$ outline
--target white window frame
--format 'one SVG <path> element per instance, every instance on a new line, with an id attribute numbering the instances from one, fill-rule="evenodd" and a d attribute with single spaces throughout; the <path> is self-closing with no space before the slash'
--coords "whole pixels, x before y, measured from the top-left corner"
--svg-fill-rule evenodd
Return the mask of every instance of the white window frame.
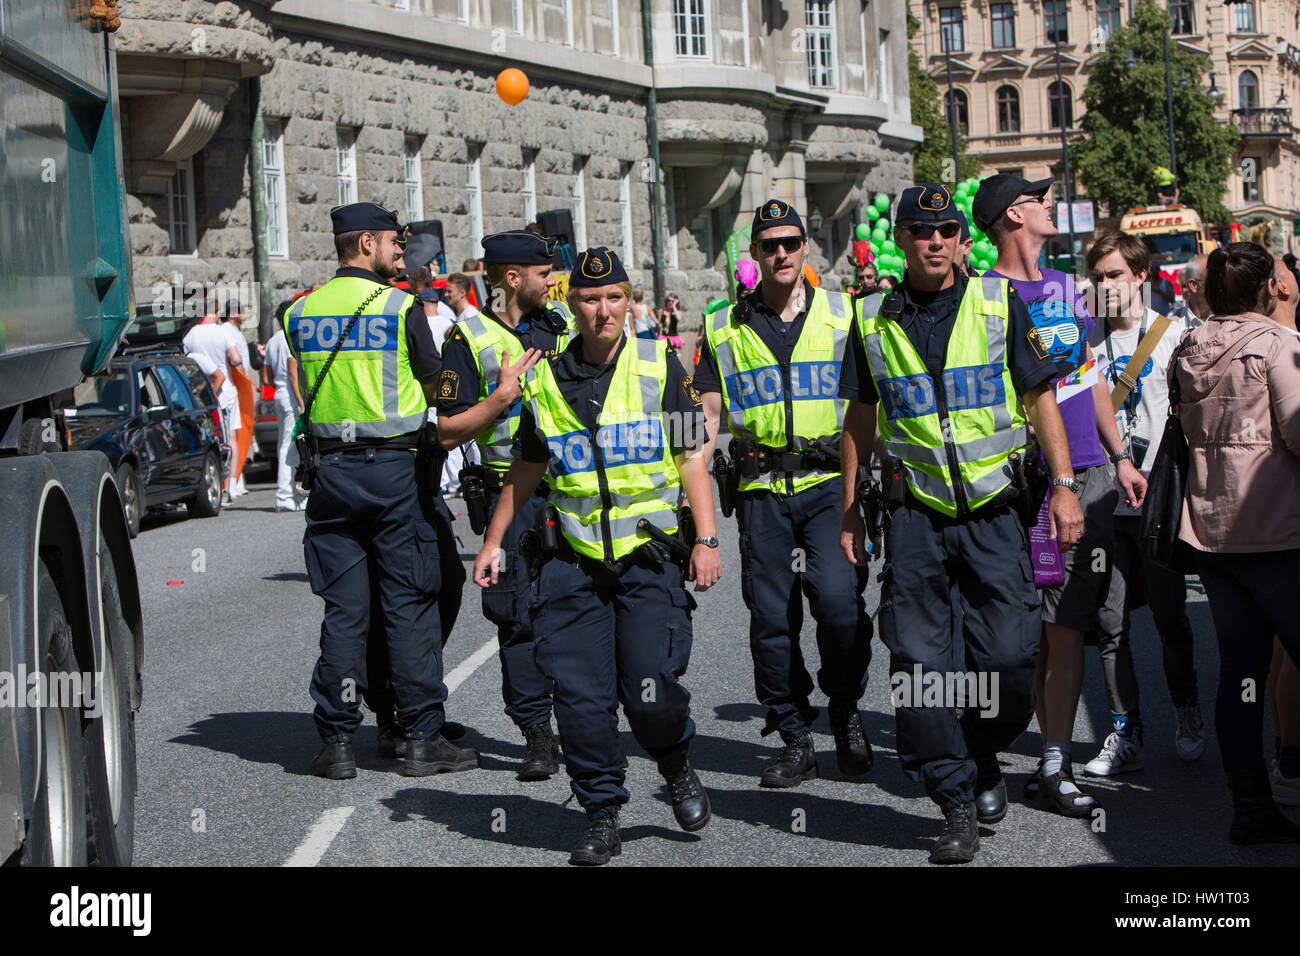
<path id="1" fill-rule="evenodd" d="M 879 30 L 877 47 L 879 63 L 879 100 L 889 103 L 892 93 L 890 79 L 891 62 L 888 56 L 888 46 L 890 34 L 890 30 Z"/>
<path id="2" fill-rule="evenodd" d="M 1231 32 L 1238 33 L 1248 33 L 1252 34 L 1258 32 L 1258 25 L 1254 0 L 1248 2 L 1239 2 L 1234 5 L 1233 16 L 1233 27 Z M 1241 14 L 1243 10 L 1248 11 L 1251 21 L 1247 27 L 1241 27 Z"/>
<path id="3" fill-rule="evenodd" d="M 611 42 L 611 54 L 617 58 L 621 55 L 619 7 L 620 0 L 609 0 L 609 6 L 610 10 L 609 15 L 612 41 Z"/>
<path id="4" fill-rule="evenodd" d="M 393 8 L 399 11 L 409 11 L 410 7 L 410 0 L 392 0 Z"/>
<path id="5" fill-rule="evenodd" d="M 168 217 L 169 255 L 191 257 L 197 256 L 196 207 L 194 196 L 192 158 L 187 158 L 176 163 L 176 171 L 169 180 L 167 189 Z M 178 205 L 181 216 L 177 217 Z M 177 249 L 178 244 L 184 248 Z"/>
<path id="6" fill-rule="evenodd" d="M 666 268 L 673 270 L 679 270 L 679 249 L 677 219 L 675 206 L 676 192 L 675 184 L 677 167 L 669 167 L 665 170 L 664 183 L 664 202 L 666 214 Z"/>
<path id="7" fill-rule="evenodd" d="M 585 182 L 588 157 L 575 155 L 573 165 L 571 210 L 574 224 L 575 253 L 579 253 L 588 248 L 586 214 L 586 186 Z"/>
<path id="8" fill-rule="evenodd" d="M 482 144 L 467 140 L 466 184 L 467 208 L 470 230 L 470 246 L 472 250 L 477 250 L 484 233 L 482 194 L 481 158 Z"/>
<path id="9" fill-rule="evenodd" d="M 537 151 L 524 149 L 522 158 L 523 162 L 521 173 L 521 191 L 523 203 L 525 221 L 531 223 L 537 220 L 537 192 L 536 169 Z"/>
<path id="10" fill-rule="evenodd" d="M 709 7 L 708 0 L 673 0 L 672 13 L 675 55 L 679 59 L 706 59 L 710 56 L 709 43 Z M 702 52 L 692 52 L 697 40 Z M 698 35 L 693 32 L 692 27 L 695 23 L 699 25 Z M 688 52 L 678 52 L 679 42 Z M 679 17 L 685 31 L 678 31 Z M 677 12 L 680 4 L 682 13 Z"/>
<path id="11" fill-rule="evenodd" d="M 523 36 L 525 32 L 524 0 L 513 0 L 512 5 L 513 32 L 518 36 Z"/>
<path id="12" fill-rule="evenodd" d="M 424 205 L 422 179 L 422 142 L 418 136 L 406 135 L 404 142 L 403 167 L 404 193 L 406 205 L 404 222 L 419 221 L 424 220 Z"/>
<path id="13" fill-rule="evenodd" d="M 622 236 L 622 258 L 625 268 L 630 269 L 634 268 L 633 228 L 631 216 L 632 174 L 632 163 L 624 163 L 619 182 L 619 205 Z"/>
<path id="14" fill-rule="evenodd" d="M 357 201 L 356 141 L 357 135 L 355 130 L 347 127 L 336 127 L 336 173 L 338 206 Z"/>
<path id="15" fill-rule="evenodd" d="M 564 45 L 571 47 L 575 46 L 574 16 L 573 5 L 573 0 L 562 0 L 562 13 L 564 25 Z"/>
<path id="16" fill-rule="evenodd" d="M 805 0 L 805 16 L 804 25 L 809 86 L 818 89 L 837 89 L 836 54 L 837 50 L 834 0 Z M 819 16 L 826 15 L 827 23 L 809 24 L 809 18 L 815 15 Z M 817 59 L 825 59 L 819 64 Z"/>
<path id="17" fill-rule="evenodd" d="M 740 0 L 741 8 L 741 17 L 743 41 L 743 66 L 747 69 L 751 67 L 750 37 L 749 0 Z"/>
<path id="18" fill-rule="evenodd" d="M 263 156 L 263 172 L 267 211 L 267 232 L 266 241 L 269 257 L 276 259 L 287 259 L 289 255 L 287 214 L 288 210 L 285 174 L 283 125 L 278 122 L 264 119 Z"/>
<path id="19" fill-rule="evenodd" d="M 458 0 L 457 5 L 457 19 L 459 23 L 466 24 L 470 23 L 470 0 Z"/>

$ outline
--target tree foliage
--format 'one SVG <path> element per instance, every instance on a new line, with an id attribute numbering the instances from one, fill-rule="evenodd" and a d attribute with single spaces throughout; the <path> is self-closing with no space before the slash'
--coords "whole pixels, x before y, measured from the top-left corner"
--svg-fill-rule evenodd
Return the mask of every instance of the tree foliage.
<path id="1" fill-rule="evenodd" d="M 955 186 L 956 182 L 978 175 L 982 164 L 980 158 L 966 153 L 964 140 L 958 139 L 958 161 L 961 167 L 959 175 L 953 176 L 950 127 L 935 80 L 929 75 L 911 41 L 922 25 L 909 9 L 907 13 L 909 80 L 911 107 L 911 122 L 923 130 L 923 139 L 914 153 L 914 182 L 940 182 Z"/>
<path id="2" fill-rule="evenodd" d="M 1170 13 L 1152 0 L 1138 0 L 1131 22 L 1113 33 L 1099 59 L 1093 64 L 1083 96 L 1086 111 L 1079 124 L 1084 134 L 1069 146 L 1073 171 L 1091 198 L 1107 206 L 1112 216 L 1128 208 L 1156 202 L 1154 168 L 1170 164 L 1163 39 L 1170 26 Z M 1214 118 L 1215 101 L 1202 86 L 1202 72 L 1210 66 L 1208 58 L 1182 49 L 1173 38 L 1169 41 L 1177 170 L 1182 202 L 1195 208 L 1206 222 L 1227 222 L 1230 216 L 1223 203 L 1237 132 Z M 1135 66 L 1126 66 L 1131 56 Z"/>

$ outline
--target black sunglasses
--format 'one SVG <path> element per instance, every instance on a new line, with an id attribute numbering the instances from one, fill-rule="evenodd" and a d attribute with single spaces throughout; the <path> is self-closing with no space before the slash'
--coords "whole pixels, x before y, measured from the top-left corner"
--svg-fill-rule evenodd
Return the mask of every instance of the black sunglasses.
<path id="1" fill-rule="evenodd" d="M 901 226 L 917 240 L 929 240 L 937 230 L 943 239 L 950 239 L 958 235 L 962 231 L 959 223 L 950 221 L 941 223 L 928 223 L 914 222 L 905 224 Z"/>
<path id="2" fill-rule="evenodd" d="M 766 238 L 759 241 L 759 246 L 764 253 L 769 255 L 775 253 L 779 247 L 787 252 L 794 252 L 803 245 L 805 240 L 803 236 L 788 236 L 775 238 Z"/>

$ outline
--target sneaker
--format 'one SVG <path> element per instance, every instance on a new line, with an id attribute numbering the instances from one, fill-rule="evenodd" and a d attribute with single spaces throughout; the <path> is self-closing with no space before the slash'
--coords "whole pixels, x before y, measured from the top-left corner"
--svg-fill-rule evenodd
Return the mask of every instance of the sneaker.
<path id="1" fill-rule="evenodd" d="M 1203 755 L 1207 745 L 1207 736 L 1199 705 L 1195 704 L 1188 706 L 1175 708 L 1176 724 L 1176 732 L 1175 745 L 1178 756 L 1185 761 L 1195 761 Z"/>
<path id="2" fill-rule="evenodd" d="M 1288 806 L 1300 806 L 1300 777 L 1290 778 L 1283 776 L 1278 769 L 1278 764 L 1276 760 L 1271 762 L 1269 772 L 1270 786 L 1274 801 L 1277 805 Z"/>
<path id="3" fill-rule="evenodd" d="M 233 500 L 232 496 L 229 490 L 223 490 L 221 496 L 223 506 L 232 504 Z"/>
<path id="4" fill-rule="evenodd" d="M 1083 766 L 1084 775 L 1099 777 L 1106 777 L 1142 769 L 1142 736 L 1140 728 L 1127 728 L 1127 733 L 1122 730 L 1124 718 L 1115 718 L 1116 729 L 1106 739 L 1099 754 Z"/>

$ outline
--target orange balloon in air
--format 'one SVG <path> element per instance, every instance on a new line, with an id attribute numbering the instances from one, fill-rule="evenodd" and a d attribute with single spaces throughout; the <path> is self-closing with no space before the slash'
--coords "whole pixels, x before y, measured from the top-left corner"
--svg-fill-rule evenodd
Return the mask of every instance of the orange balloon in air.
<path id="1" fill-rule="evenodd" d="M 805 277 L 813 287 L 818 287 L 820 284 L 820 278 L 816 271 L 809 265 L 805 264 L 803 270 L 803 272 Z"/>
<path id="2" fill-rule="evenodd" d="M 500 72 L 496 80 L 496 90 L 500 98 L 506 103 L 513 106 L 518 104 L 525 99 L 529 91 L 529 81 L 526 75 L 522 70 L 515 68 L 508 68 Z"/>

